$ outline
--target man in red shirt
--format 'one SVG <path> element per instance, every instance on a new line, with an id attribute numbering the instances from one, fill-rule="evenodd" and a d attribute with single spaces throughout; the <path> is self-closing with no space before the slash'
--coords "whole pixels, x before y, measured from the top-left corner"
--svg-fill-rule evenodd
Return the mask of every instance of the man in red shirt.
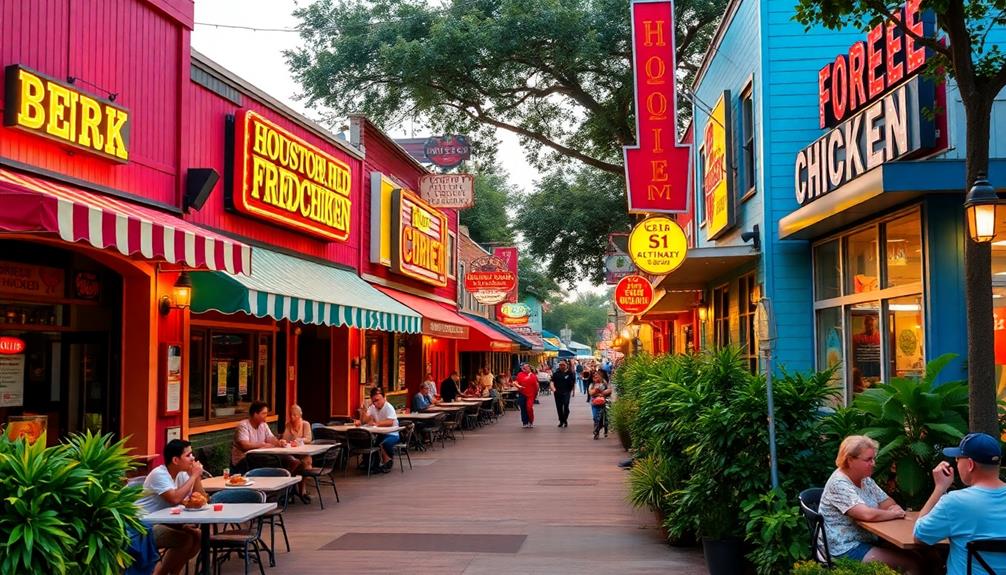
<path id="1" fill-rule="evenodd" d="M 533 405 L 538 393 L 539 387 L 537 376 L 532 370 L 530 364 L 524 363 L 521 366 L 521 371 L 517 376 L 517 383 L 520 388 L 520 393 L 521 397 L 518 403 L 520 408 L 522 424 L 524 428 L 534 428 L 534 414 Z"/>

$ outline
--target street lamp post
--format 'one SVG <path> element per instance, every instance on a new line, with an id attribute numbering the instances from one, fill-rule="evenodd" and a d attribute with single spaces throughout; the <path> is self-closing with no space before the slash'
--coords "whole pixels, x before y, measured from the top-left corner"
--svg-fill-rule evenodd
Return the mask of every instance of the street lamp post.
<path id="1" fill-rule="evenodd" d="M 979 172 L 967 194 L 964 204 L 969 236 L 965 251 L 965 280 L 967 337 L 968 349 L 967 359 L 969 391 L 969 429 L 994 434 L 998 432 L 996 401 L 992 307 L 991 251 L 989 244 L 996 236 L 998 223 L 1006 206 L 1000 200 L 983 172 Z"/>

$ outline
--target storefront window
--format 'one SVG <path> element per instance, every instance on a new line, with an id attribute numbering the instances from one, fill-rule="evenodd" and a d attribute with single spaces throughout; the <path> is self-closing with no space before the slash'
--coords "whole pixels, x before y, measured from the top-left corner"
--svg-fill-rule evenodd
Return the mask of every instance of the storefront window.
<path id="1" fill-rule="evenodd" d="M 385 381 L 383 377 L 384 348 L 386 344 L 387 334 L 370 332 L 366 338 L 366 362 L 367 386 L 385 387 Z"/>
<path id="2" fill-rule="evenodd" d="M 272 355 L 272 335 L 252 332 L 192 329 L 191 345 L 189 409 L 190 419 L 200 418 L 206 420 L 241 417 L 245 415 L 251 402 L 258 401 L 273 402 L 270 363 Z"/>
<path id="3" fill-rule="evenodd" d="M 742 352 L 747 360 L 749 370 L 754 373 L 758 371 L 757 344 L 755 330 L 755 312 L 757 307 L 758 297 L 755 274 L 750 274 L 740 278 L 739 285 L 738 305 L 739 309 L 738 317 L 739 323 L 739 342 Z"/>
<path id="4" fill-rule="evenodd" d="M 995 241 L 992 245 L 993 302 L 994 344 L 994 350 L 998 396 L 1000 400 L 1006 399 L 1006 241 Z"/>
<path id="5" fill-rule="evenodd" d="M 877 228 L 872 226 L 859 232 L 850 235 L 845 238 L 845 291 L 846 295 L 863 293 L 875 291 L 879 288 L 879 272 L 877 258 Z"/>
<path id="6" fill-rule="evenodd" d="M 831 384 L 840 387 L 845 379 L 843 335 L 842 324 L 842 308 L 835 307 L 817 310 L 817 359 L 819 368 L 824 369 L 838 366 Z"/>
<path id="7" fill-rule="evenodd" d="M 886 277 L 883 287 L 892 287 L 915 283 L 922 281 L 922 257 L 921 220 L 919 212 L 885 223 L 886 263 Z"/>
<path id="8" fill-rule="evenodd" d="M 716 347 L 721 348 L 730 346 L 729 313 L 730 306 L 729 301 L 729 285 L 714 289 L 713 298 L 714 338 Z"/>
<path id="9" fill-rule="evenodd" d="M 856 394 L 873 385 L 881 380 L 881 341 L 879 321 L 879 302 L 874 301 L 849 306 L 849 314 L 848 321 L 850 337 L 851 380 L 852 392 Z"/>
<path id="10" fill-rule="evenodd" d="M 890 365 L 889 372 L 892 377 L 920 377 L 925 373 L 924 356 L 924 338 L 922 314 L 922 298 L 917 295 L 903 298 L 893 299 L 888 302 L 888 327 L 889 331 L 888 354 L 887 360 Z"/>
<path id="11" fill-rule="evenodd" d="M 814 265 L 815 299 L 820 300 L 829 299 L 841 296 L 841 279 L 839 253 L 839 240 L 833 240 L 814 247 Z"/>

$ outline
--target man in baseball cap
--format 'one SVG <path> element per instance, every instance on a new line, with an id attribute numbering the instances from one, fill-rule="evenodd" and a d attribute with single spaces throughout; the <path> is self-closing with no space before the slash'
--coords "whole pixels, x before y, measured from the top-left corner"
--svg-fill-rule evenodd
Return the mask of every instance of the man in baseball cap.
<path id="1" fill-rule="evenodd" d="M 944 455 L 956 459 L 957 471 L 967 488 L 948 492 L 955 475 L 953 465 L 942 461 L 932 472 L 935 485 L 934 491 L 919 514 L 914 530 L 915 539 L 930 546 L 948 537 L 951 545 L 947 566 L 947 575 L 965 575 L 968 541 L 995 538 L 1006 538 L 1006 484 L 998 478 L 1002 453 L 999 440 L 985 433 L 970 433 L 963 438 L 958 446 L 943 449 Z M 987 553 L 982 556 L 997 573 L 1006 571 L 1006 553 Z"/>

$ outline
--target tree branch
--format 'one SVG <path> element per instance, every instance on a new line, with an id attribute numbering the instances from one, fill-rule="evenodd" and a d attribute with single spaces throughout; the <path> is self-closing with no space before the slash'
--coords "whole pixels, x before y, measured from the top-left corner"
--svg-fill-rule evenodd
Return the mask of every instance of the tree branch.
<path id="1" fill-rule="evenodd" d="M 615 164 L 594 158 L 572 148 L 562 145 L 541 133 L 496 119 L 487 115 L 478 105 L 470 105 L 477 111 L 473 112 L 467 108 L 469 107 L 452 102 L 442 102 L 443 105 L 457 109 L 477 122 L 500 128 L 531 139 L 564 155 L 576 159 L 585 164 L 604 171 L 621 175 L 624 171 L 624 167 L 619 164 Z"/>
<path id="2" fill-rule="evenodd" d="M 879 14 L 886 14 L 885 19 L 892 22 L 905 34 L 913 38 L 916 42 L 933 50 L 938 53 L 942 54 L 948 58 L 952 58 L 951 49 L 938 42 L 935 38 L 931 38 L 920 35 L 908 27 L 901 17 L 896 15 L 897 11 L 893 12 L 889 12 L 885 3 L 881 0 L 864 0 L 865 4 L 869 6 Z"/>

